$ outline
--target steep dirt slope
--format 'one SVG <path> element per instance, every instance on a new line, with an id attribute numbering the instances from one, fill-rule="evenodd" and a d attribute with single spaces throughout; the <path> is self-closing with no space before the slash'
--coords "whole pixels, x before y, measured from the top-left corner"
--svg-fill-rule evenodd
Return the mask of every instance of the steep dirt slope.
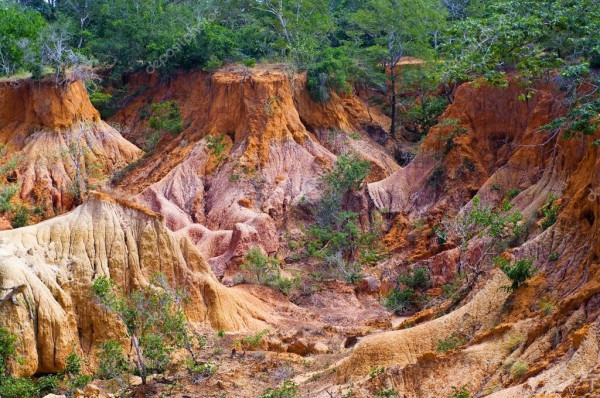
<path id="1" fill-rule="evenodd" d="M 90 297 L 90 285 L 97 276 L 108 276 L 126 291 L 146 285 L 154 273 L 159 272 L 166 276 L 170 284 L 186 290 L 191 300 L 186 310 L 191 321 L 230 331 L 257 329 L 264 326 L 267 313 L 263 305 L 247 293 L 223 287 L 215 278 L 202 255 L 188 239 L 177 237 L 165 227 L 163 216 L 102 194 L 92 193 L 86 203 L 70 213 L 29 227 L 0 233 L 0 287 L 5 298 L 0 304 L 0 324 L 18 335 L 22 343 L 21 355 L 25 360 L 25 365 L 17 370 L 25 375 L 60 371 L 64 366 L 66 358 L 73 350 L 84 354 L 93 361 L 92 352 L 99 342 L 119 336 L 119 321 L 99 307 Z"/>
<path id="2" fill-rule="evenodd" d="M 471 196 L 478 194 L 485 203 L 498 204 L 509 189 L 520 189 L 511 201 L 523 214 L 529 233 L 519 246 L 506 252 L 512 259 L 533 258 L 539 273 L 523 286 L 511 294 L 499 288 L 508 282 L 499 270 L 490 269 L 462 306 L 447 315 L 413 327 L 405 321 L 407 328 L 366 337 L 358 344 L 349 358 L 341 363 L 331 384 L 353 381 L 362 387 L 356 389 L 356 396 L 369 397 L 382 388 L 395 389 L 404 397 L 447 396 L 464 385 L 474 396 L 516 397 L 551 396 L 598 396 L 593 384 L 598 382 L 600 292 L 598 220 L 600 201 L 595 193 L 600 185 L 600 157 L 590 138 L 564 140 L 560 134 L 551 135 L 538 131 L 538 127 L 561 114 L 560 96 L 550 85 L 540 86 L 531 102 L 518 101 L 520 88 L 513 84 L 506 90 L 465 85 L 458 89 L 455 103 L 445 112 L 444 119 L 453 118 L 459 122 L 444 122 L 432 129 L 416 159 L 388 179 L 368 185 L 371 196 L 380 209 L 386 206 L 399 215 L 386 241 L 396 253 L 391 261 L 401 262 L 407 258 L 422 259 L 413 266 L 428 266 L 441 284 L 456 271 L 457 250 L 438 244 L 430 233 L 430 227 L 446 213 L 469 208 Z M 551 193 L 561 197 L 556 224 L 543 231 L 539 224 L 539 210 Z M 463 337 L 463 346 L 444 354 L 437 352 L 439 341 L 454 335 Z M 366 377 L 371 369 L 383 366 L 386 371 L 372 379 Z M 425 219 L 424 231 L 415 231 L 414 220 Z M 433 180 L 432 175 L 437 168 L 443 171 Z M 428 318 L 417 315 L 410 322 Z M 322 388 L 320 396 L 329 396 Z M 465 129 L 452 135 L 460 127 Z"/>
<path id="3" fill-rule="evenodd" d="M 127 175 L 117 188 L 165 216 L 168 227 L 180 234 L 189 236 L 206 255 L 218 276 L 223 276 L 251 246 L 258 245 L 271 254 L 278 250 L 278 230 L 294 228 L 296 215 L 290 210 L 302 203 L 312 203 L 320 197 L 319 178 L 335 163 L 336 154 L 354 151 L 373 164 L 370 181 L 378 180 L 400 169 L 393 160 L 366 132 L 370 129 L 384 130 L 385 117 L 376 114 L 372 117 L 364 104 L 353 95 L 335 96 L 328 104 L 318 104 L 309 99 L 302 76 L 293 79 L 278 68 L 220 70 L 212 74 L 197 72 L 176 76 L 173 80 L 162 84 L 147 76 L 134 76 L 132 86 L 147 86 L 145 93 L 132 99 L 115 119 L 130 126 L 129 137 L 140 140 L 146 128 L 146 121 L 139 116 L 139 110 L 150 104 L 173 99 L 178 101 L 186 128 L 179 136 L 163 138 L 154 154 Z M 207 139 L 222 138 L 223 150 L 219 154 Z"/>
<path id="4" fill-rule="evenodd" d="M 78 168 L 83 179 L 91 185 L 100 184 L 115 171 L 141 156 L 141 151 L 122 137 L 117 131 L 101 120 L 99 115 L 90 102 L 83 82 L 77 81 L 58 86 L 49 81 L 35 82 L 24 80 L 0 83 L 0 183 L 18 184 L 17 197 L 27 204 L 40 207 L 47 217 L 73 209 L 78 200 L 74 186 Z"/>
<path id="5" fill-rule="evenodd" d="M 514 80 L 506 89 L 484 85 L 480 87 L 468 84 L 458 87 L 454 104 L 446 110 L 439 125 L 431 129 L 414 160 L 406 167 L 385 179 L 368 185 L 369 194 L 376 206 L 394 215 L 396 219 L 385 241 L 392 250 L 409 253 L 413 259 L 430 256 L 436 248 L 435 237 L 430 234 L 431 228 L 445 216 L 457 212 L 477 193 L 485 203 L 496 205 L 509 196 L 523 213 L 529 224 L 550 193 L 559 194 L 564 190 L 567 179 L 574 172 L 586 149 L 586 143 L 581 140 L 561 140 L 559 134 L 550 134 L 539 131 L 540 127 L 562 114 L 562 97 L 551 82 L 538 83 L 533 98 L 522 102 L 518 98 L 525 90 Z M 414 224 L 424 220 L 427 227 L 415 231 Z"/>

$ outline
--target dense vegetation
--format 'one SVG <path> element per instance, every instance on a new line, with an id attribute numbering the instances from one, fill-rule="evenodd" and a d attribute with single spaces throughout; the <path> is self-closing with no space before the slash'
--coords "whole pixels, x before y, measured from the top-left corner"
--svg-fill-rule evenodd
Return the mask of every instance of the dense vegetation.
<path id="1" fill-rule="evenodd" d="M 559 71 L 564 80 L 564 89 L 574 95 L 572 111 L 549 129 L 567 125 L 574 134 L 588 133 L 600 106 L 596 97 L 597 78 L 589 78 L 590 69 L 600 67 L 600 4 L 594 0 L 499 0 L 487 1 L 465 0 L 334 0 L 330 2 L 315 0 L 206 0 L 202 1 L 136 0 L 64 0 L 49 2 L 41 0 L 0 1 L 0 77 L 28 72 L 36 76 L 53 73 L 58 77 L 79 65 L 97 66 L 113 79 L 118 81 L 124 72 L 142 70 L 152 73 L 170 74 L 176 68 L 200 68 L 212 70 L 228 63 L 282 62 L 293 69 L 309 71 L 307 85 L 316 100 L 327 101 L 331 91 L 347 91 L 351 82 L 377 87 L 387 98 L 387 111 L 392 117 L 391 136 L 401 121 L 420 135 L 428 129 L 452 96 L 459 83 L 483 77 L 489 82 L 504 86 L 507 71 L 520 70 L 525 88 L 531 86 L 532 79 L 549 75 L 550 71 Z M 413 67 L 417 72 L 400 81 L 396 68 L 408 55 L 429 61 Z M 594 89 L 582 98 L 575 90 L 583 77 L 593 81 Z M 404 107 L 399 86 L 408 89 L 411 106 Z"/>

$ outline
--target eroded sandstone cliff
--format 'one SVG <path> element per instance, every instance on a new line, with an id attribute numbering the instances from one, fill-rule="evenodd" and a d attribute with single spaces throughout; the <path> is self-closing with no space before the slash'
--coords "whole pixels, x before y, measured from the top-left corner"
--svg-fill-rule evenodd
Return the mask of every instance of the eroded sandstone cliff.
<path id="1" fill-rule="evenodd" d="M 137 159 L 142 153 L 137 147 L 121 137 L 120 133 L 103 121 L 90 102 L 84 84 L 79 81 L 57 85 L 50 81 L 35 82 L 22 80 L 14 82 L 0 82 L 0 182 L 18 186 L 16 200 L 38 208 L 45 218 L 70 210 L 80 202 L 80 192 L 91 186 L 99 186 L 115 171 Z M 81 175 L 79 185 L 74 181 Z"/>

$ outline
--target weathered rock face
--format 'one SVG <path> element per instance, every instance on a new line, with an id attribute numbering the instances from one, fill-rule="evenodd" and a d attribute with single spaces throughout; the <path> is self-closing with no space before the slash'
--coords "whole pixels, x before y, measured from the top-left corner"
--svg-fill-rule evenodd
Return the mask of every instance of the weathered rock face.
<path id="1" fill-rule="evenodd" d="M 477 194 L 486 203 L 498 205 L 511 190 L 519 194 L 513 201 L 527 219 L 533 218 L 550 193 L 559 194 L 564 189 L 567 179 L 575 170 L 586 149 L 586 143 L 580 140 L 562 140 L 559 134 L 550 135 L 538 129 L 563 113 L 561 95 L 552 84 L 539 84 L 534 95 L 528 102 L 517 99 L 524 89 L 513 82 L 506 89 L 466 84 L 459 87 L 453 104 L 445 112 L 439 125 L 431 129 L 414 161 L 388 178 L 368 185 L 369 194 L 376 206 L 395 215 L 396 219 L 385 241 L 391 250 L 407 253 L 414 259 L 429 257 L 437 244 L 430 228 L 444 217 L 457 212 Z"/>
<path id="2" fill-rule="evenodd" d="M 19 183 L 18 198 L 24 202 L 44 209 L 47 216 L 58 214 L 72 209 L 75 203 L 74 182 L 78 167 L 81 174 L 91 184 L 100 184 L 115 171 L 135 160 L 141 155 L 141 151 L 122 137 L 117 131 L 101 120 L 99 115 L 90 102 L 84 84 L 79 81 L 57 86 L 50 82 L 22 81 L 18 83 L 0 83 L 0 166 L 3 170 L 0 182 Z"/>
<path id="3" fill-rule="evenodd" d="M 173 99 L 178 101 L 186 128 L 178 137 L 160 142 L 156 153 L 138 167 L 119 184 L 118 188 L 155 211 L 165 215 L 168 227 L 191 238 L 205 253 L 218 276 L 224 276 L 229 268 L 233 270 L 250 247 L 260 246 L 268 253 L 275 253 L 279 246 L 277 231 L 294 226 L 292 207 L 302 202 L 310 203 L 320 198 L 319 177 L 335 163 L 337 154 L 354 150 L 374 165 L 371 180 L 383 178 L 399 168 L 394 161 L 367 133 L 367 128 L 382 129 L 385 122 L 384 116 L 371 117 L 365 105 L 357 98 L 349 95 L 341 97 L 335 95 L 329 103 L 321 105 L 310 100 L 302 76 L 293 81 L 282 71 L 276 69 L 221 70 L 211 75 L 200 72 L 177 76 L 168 84 L 160 84 L 146 76 L 139 77 L 131 85 L 151 87 L 141 96 L 131 99 L 126 107 L 115 119 L 123 124 L 129 124 L 132 139 L 141 141 L 146 122 L 138 117 L 138 110 L 150 103 Z M 222 133 L 223 153 L 216 154 L 205 137 L 220 137 Z"/>
<path id="4" fill-rule="evenodd" d="M 561 114 L 560 96 L 549 87 L 538 87 L 535 98 L 528 103 L 516 100 L 520 90 L 512 84 L 507 91 L 486 87 L 478 90 L 467 84 L 457 91 L 456 101 L 443 116 L 460 120 L 452 129 L 462 126 L 467 130 L 453 137 L 453 145 L 446 150 L 447 140 L 437 139 L 452 134 L 443 123 L 431 131 L 415 161 L 386 180 L 369 185 L 370 195 L 379 207 L 387 206 L 400 216 L 387 241 L 400 257 L 419 259 L 415 266 L 427 266 L 442 278 L 453 273 L 456 259 L 452 249 L 432 243 L 432 237 L 416 232 L 414 221 L 423 218 L 426 231 L 447 212 L 469 208 L 471 196 L 478 194 L 484 203 L 499 204 L 508 188 L 521 191 L 511 202 L 524 213 L 524 222 L 531 227 L 524 244 L 507 252 L 512 259 L 533 258 L 539 273 L 510 295 L 500 288 L 508 282 L 499 270 L 491 270 L 463 306 L 444 316 L 413 327 L 364 338 L 339 369 L 337 382 L 360 379 L 373 366 L 387 366 L 389 370 L 357 395 L 369 396 L 380 386 L 391 386 L 407 397 L 445 396 L 464 385 L 472 393 L 497 397 L 562 396 L 598 380 L 597 366 L 600 360 L 599 327 L 600 302 L 599 223 L 600 201 L 595 193 L 600 185 L 600 157 L 590 138 L 564 140 L 559 133 L 549 136 L 538 131 L 538 127 Z M 544 231 L 536 224 L 540 208 L 551 193 L 561 197 L 557 222 Z M 463 337 L 466 345 L 444 354 L 438 351 L 438 341 L 450 337 L 454 333 Z M 441 166 L 445 170 L 435 189 L 430 183 L 433 170 Z M 465 159 L 474 164 L 471 171 L 465 165 Z"/>
<path id="5" fill-rule="evenodd" d="M 99 307 L 90 296 L 90 287 L 94 279 L 100 276 L 110 277 L 126 291 L 146 285 L 154 273 L 159 272 L 166 276 L 170 284 L 186 290 L 190 297 L 190 303 L 185 310 L 192 322 L 205 323 L 213 327 L 234 331 L 262 327 L 266 312 L 259 302 L 247 293 L 223 287 L 215 278 L 202 255 L 187 238 L 179 238 L 166 228 L 162 216 L 138 206 L 119 201 L 103 194 L 92 193 L 87 202 L 70 213 L 33 226 L 0 233 L 0 286 L 4 299 L 0 304 L 0 327 L 5 327 L 18 335 L 22 343 L 21 355 L 26 363 L 17 370 L 25 375 L 58 371 L 64 367 L 66 357 L 74 350 L 93 358 L 92 352 L 98 343 L 111 338 L 119 338 L 120 324 L 116 318 Z"/>

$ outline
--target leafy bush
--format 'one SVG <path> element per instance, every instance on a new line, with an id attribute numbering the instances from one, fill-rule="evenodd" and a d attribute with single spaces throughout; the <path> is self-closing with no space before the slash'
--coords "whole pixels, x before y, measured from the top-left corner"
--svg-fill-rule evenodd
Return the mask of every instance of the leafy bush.
<path id="1" fill-rule="evenodd" d="M 0 8 L 0 76 L 9 76 L 15 73 L 26 70 L 31 71 L 39 68 L 36 64 L 36 58 L 33 54 L 39 53 L 40 34 L 46 25 L 45 20 L 39 12 L 27 7 L 24 7 L 17 3 L 8 2 L 4 2 Z"/>
<path id="2" fill-rule="evenodd" d="M 406 288 L 393 290 L 388 296 L 385 302 L 385 306 L 390 309 L 398 313 L 405 312 L 415 307 L 417 302 L 418 294 L 414 289 L 408 287 Z"/>
<path id="3" fill-rule="evenodd" d="M 387 388 L 383 387 L 375 391 L 375 396 L 379 398 L 391 398 L 398 397 L 398 392 L 396 389 L 392 388 Z"/>
<path id="4" fill-rule="evenodd" d="M 262 254 L 260 248 L 256 247 L 252 247 L 245 256 L 245 261 L 241 268 L 249 271 L 254 274 L 257 283 L 269 286 L 278 290 L 284 295 L 289 296 L 293 288 L 299 284 L 299 277 L 294 277 L 290 278 L 282 276 L 281 272 L 279 269 L 279 261 Z"/>
<path id="5" fill-rule="evenodd" d="M 267 329 L 265 329 L 251 336 L 246 337 L 241 340 L 240 343 L 241 347 L 245 350 L 251 348 L 259 346 L 264 336 L 269 334 L 271 330 Z"/>
<path id="6" fill-rule="evenodd" d="M 322 181 L 330 192 L 330 194 L 343 194 L 349 191 L 354 190 L 359 188 L 365 178 L 368 176 L 371 166 L 369 162 L 361 159 L 356 153 L 350 153 L 350 154 L 338 156 L 335 166 L 331 171 L 322 177 Z"/>
<path id="7" fill-rule="evenodd" d="M 38 390 L 33 380 L 26 378 L 7 377 L 0 380 L 0 395 L 4 398 L 31 398 L 37 395 Z"/>
<path id="8" fill-rule="evenodd" d="M 466 343 L 464 341 L 455 331 L 451 335 L 444 339 L 436 338 L 437 342 L 437 351 L 440 352 L 445 353 L 451 350 L 453 350 Z"/>
<path id="9" fill-rule="evenodd" d="M 532 266 L 533 262 L 533 258 L 525 259 L 520 259 L 514 262 L 511 262 L 504 258 L 496 258 L 495 261 L 497 266 L 505 273 L 512 283 L 510 286 L 504 286 L 503 288 L 510 291 L 516 290 L 519 286 L 533 276 L 536 270 Z"/>
<path id="10" fill-rule="evenodd" d="M 470 211 L 464 212 L 451 219 L 444 220 L 443 225 L 446 232 L 445 236 L 460 248 L 460 256 L 458 268 L 458 272 L 466 277 L 467 283 L 472 282 L 479 273 L 482 265 L 487 256 L 492 256 L 494 249 L 500 251 L 502 245 L 515 239 L 523 231 L 520 223 L 522 216 L 521 211 L 512 211 L 513 205 L 506 201 L 502 203 L 502 208 L 494 208 L 489 205 L 483 205 L 479 197 L 475 195 Z M 477 257 L 467 256 L 471 240 L 488 238 L 483 242 L 484 246 L 480 251 L 481 255 Z"/>
<path id="11" fill-rule="evenodd" d="M 205 379 L 215 374 L 218 370 L 219 366 L 210 362 L 202 363 L 195 363 L 192 359 L 188 363 L 188 371 L 193 374 L 196 382 L 201 381 L 199 380 Z"/>
<path id="12" fill-rule="evenodd" d="M 28 225 L 29 221 L 29 210 L 26 206 L 22 205 L 21 205 L 19 206 L 18 206 L 12 219 L 11 224 L 13 228 L 20 228 Z"/>
<path id="13" fill-rule="evenodd" d="M 369 377 L 371 379 L 372 379 L 376 377 L 385 372 L 385 367 L 381 366 L 382 367 L 373 366 L 370 368 Z"/>
<path id="14" fill-rule="evenodd" d="M 557 202 L 557 196 L 550 194 L 546 202 L 540 210 L 545 219 L 543 220 L 541 225 L 543 230 L 545 230 L 551 226 L 556 222 L 557 217 L 559 208 Z"/>
<path id="15" fill-rule="evenodd" d="M 211 55 L 210 57 L 203 68 L 204 71 L 212 72 L 222 67 L 223 65 L 223 61 L 218 58 L 214 55 Z"/>
<path id="16" fill-rule="evenodd" d="M 307 78 L 306 85 L 309 91 L 311 97 L 314 101 L 323 103 L 330 101 L 330 91 L 334 91 L 339 93 L 350 91 L 350 87 L 347 82 L 353 69 L 354 65 L 353 61 L 344 53 L 343 48 L 326 48 L 317 54 L 315 62 L 308 67 Z"/>
<path id="17" fill-rule="evenodd" d="M 102 118 L 106 120 L 115 114 L 116 110 L 113 97 L 111 94 L 98 91 L 92 91 L 89 96 L 90 101 L 100 114 Z"/>
<path id="18" fill-rule="evenodd" d="M 380 239 L 383 222 L 380 214 L 374 213 L 370 229 L 366 231 L 361 230 L 357 212 L 343 211 L 343 201 L 346 194 L 360 187 L 369 172 L 370 166 L 369 162 L 363 161 L 354 152 L 346 155 L 339 156 L 333 169 L 321 177 L 321 187 L 323 191 L 323 196 L 313 209 L 315 223 L 306 230 L 306 238 L 305 245 L 307 255 L 320 260 L 321 264 L 326 267 L 330 277 L 343 279 L 350 283 L 354 283 L 363 278 L 362 267 L 373 263 L 385 257 L 386 251 Z"/>
<path id="19" fill-rule="evenodd" d="M 0 212 L 7 212 L 12 210 L 13 208 L 11 201 L 14 196 L 18 190 L 18 186 L 15 184 L 11 185 L 5 185 L 0 187 Z"/>
<path id="20" fill-rule="evenodd" d="M 433 284 L 430 278 L 429 271 L 428 267 L 417 267 L 401 275 L 398 279 L 398 281 L 409 287 L 413 289 L 426 289 L 430 288 Z"/>
<path id="21" fill-rule="evenodd" d="M 447 107 L 449 102 L 443 97 L 432 96 L 430 97 L 425 97 L 422 102 L 413 102 L 406 113 L 402 116 L 405 122 L 410 126 L 412 125 L 415 132 L 421 136 L 426 135 L 430 128 L 436 125 L 439 118 Z"/>
<path id="22" fill-rule="evenodd" d="M 291 381 L 285 381 L 282 386 L 276 389 L 269 388 L 262 393 L 259 398 L 296 398 L 298 391 L 298 387 L 295 382 Z"/>
<path id="23" fill-rule="evenodd" d="M 40 396 L 43 396 L 47 394 L 51 393 L 57 389 L 60 385 L 61 380 L 59 375 L 53 374 L 44 376 L 38 378 L 36 388 Z"/>
<path id="24" fill-rule="evenodd" d="M 520 379 L 529 369 L 528 365 L 525 363 L 521 361 L 516 361 L 512 366 L 510 370 L 510 373 L 514 380 L 515 379 Z"/>
<path id="25" fill-rule="evenodd" d="M 162 334 L 154 333 L 145 333 L 140 338 L 140 347 L 142 347 L 144 355 L 147 360 L 147 369 L 152 372 L 161 373 L 165 371 L 170 360 L 170 356 L 172 349 Z"/>
<path id="26" fill-rule="evenodd" d="M 72 395 L 77 389 L 82 389 L 86 387 L 88 384 L 92 382 L 92 377 L 89 375 L 78 375 L 69 379 L 68 384 L 68 389 Z"/>
<path id="27" fill-rule="evenodd" d="M 161 132 L 165 131 L 173 135 L 179 134 L 183 129 L 183 125 L 180 113 L 179 107 L 176 101 L 172 100 L 172 101 L 163 102 L 158 104 L 154 104 L 151 106 L 152 110 L 152 115 L 148 122 L 150 127 L 157 132 Z"/>
<path id="28" fill-rule="evenodd" d="M 256 65 L 256 60 L 257 59 L 253 58 L 242 59 L 241 63 L 247 67 L 252 68 Z"/>
<path id="29" fill-rule="evenodd" d="M 13 334 L 8 330 L 0 327 L 0 378 L 8 375 L 8 367 L 7 367 L 9 360 L 13 357 L 16 352 L 17 348 L 18 337 L 14 334 Z"/>
<path id="30" fill-rule="evenodd" d="M 97 278 L 92 285 L 92 291 L 99 304 L 115 314 L 125 327 L 126 337 L 130 338 L 136 357 L 135 366 L 145 385 L 148 368 L 160 371 L 164 369 L 170 358 L 170 351 L 175 348 L 185 348 L 193 359 L 195 359 L 191 346 L 187 321 L 181 305 L 186 297 L 180 292 L 171 288 L 167 283 L 166 278 L 159 274 L 155 274 L 146 288 L 133 291 L 129 294 L 125 294 L 117 288 L 112 280 L 104 277 Z"/>
<path id="31" fill-rule="evenodd" d="M 279 261 L 262 254 L 261 250 L 257 247 L 252 247 L 247 253 L 245 257 L 245 262 L 241 267 L 253 273 L 258 283 L 265 283 L 269 281 L 278 268 Z"/>
<path id="32" fill-rule="evenodd" d="M 213 157 L 214 155 L 219 163 L 223 160 L 223 153 L 227 146 L 227 144 L 224 139 L 226 134 L 221 134 L 218 136 L 207 136 L 206 139 L 207 143 L 207 147 Z"/>
<path id="33" fill-rule="evenodd" d="M 519 195 L 521 191 L 518 189 L 512 188 L 514 189 L 510 189 L 506 194 L 507 198 L 510 200 L 514 199 L 515 197 Z"/>
<path id="34" fill-rule="evenodd" d="M 72 376 L 76 376 L 80 374 L 82 366 L 83 360 L 82 358 L 78 356 L 74 351 L 67 357 L 65 367 L 63 371 L 64 374 Z"/>
<path id="35" fill-rule="evenodd" d="M 98 358 L 98 377 L 102 379 L 110 379 L 118 376 L 127 371 L 129 366 L 125 358 L 122 345 L 117 341 L 113 340 L 109 340 L 100 345 L 100 351 L 96 354 Z"/>
<path id="36" fill-rule="evenodd" d="M 458 388 L 454 386 L 452 388 L 452 392 L 450 396 L 450 398 L 470 398 L 470 393 L 465 384 L 462 387 Z"/>

